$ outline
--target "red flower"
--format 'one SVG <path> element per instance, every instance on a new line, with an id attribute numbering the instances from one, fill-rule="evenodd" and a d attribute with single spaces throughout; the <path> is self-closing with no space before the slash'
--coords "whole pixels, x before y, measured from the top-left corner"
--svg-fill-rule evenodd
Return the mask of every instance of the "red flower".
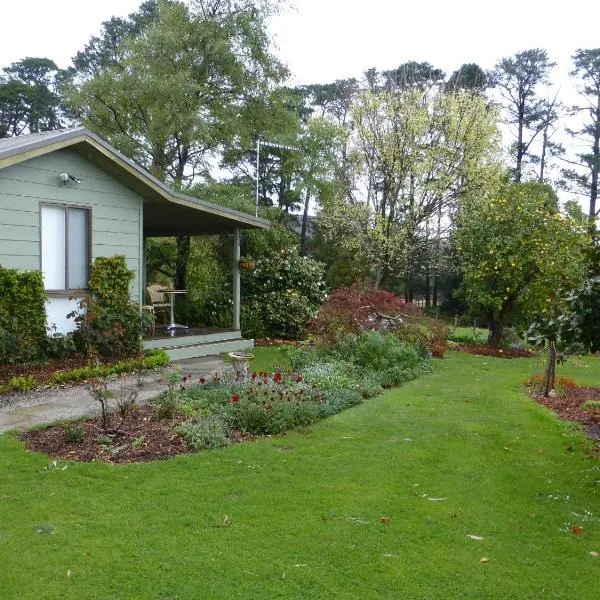
<path id="1" fill-rule="evenodd" d="M 202 384 L 203 384 L 207 381 L 206 380 L 204 377 L 200 377 L 199 379 L 199 383 Z"/>
<path id="2" fill-rule="evenodd" d="M 266 384 L 264 385 L 268 384 L 268 381 L 266 377 L 262 379 L 263 383 L 264 384 Z"/>
<path id="3" fill-rule="evenodd" d="M 295 380 L 296 380 L 297 383 L 299 383 L 303 381 L 303 377 L 301 375 L 297 375 Z"/>
<path id="4" fill-rule="evenodd" d="M 281 373 L 278 372 L 273 375 L 273 381 L 277 383 L 281 382 L 282 381 L 282 377 Z"/>
<path id="5" fill-rule="evenodd" d="M 240 399 L 240 398 L 239 394 L 233 394 L 231 397 L 231 403 L 237 403 Z"/>
<path id="6" fill-rule="evenodd" d="M 257 373 L 255 372 L 253 372 L 251 376 L 251 377 L 254 381 L 257 377 Z"/>
<path id="7" fill-rule="evenodd" d="M 182 380 L 184 384 L 186 382 L 187 382 L 188 377 L 187 376 L 183 376 Z"/>

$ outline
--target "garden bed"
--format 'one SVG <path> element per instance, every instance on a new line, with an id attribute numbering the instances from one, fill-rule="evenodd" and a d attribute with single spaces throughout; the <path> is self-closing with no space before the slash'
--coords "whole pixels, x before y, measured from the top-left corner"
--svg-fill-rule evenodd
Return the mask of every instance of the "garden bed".
<path id="1" fill-rule="evenodd" d="M 513 348 L 508 347 L 500 348 L 492 348 L 486 345 L 472 344 L 458 344 L 452 349 L 462 352 L 483 356 L 490 356 L 507 359 L 520 358 L 531 358 L 537 355 L 532 351 L 527 349 Z"/>
<path id="2" fill-rule="evenodd" d="M 41 385 L 51 380 L 56 371 L 69 371 L 88 366 L 90 362 L 88 357 L 83 356 L 74 356 L 69 358 L 57 359 L 52 359 L 42 363 L 18 364 L 12 364 L 0 365 L 0 386 L 8 384 L 11 379 L 17 377 L 32 376 Z"/>
<path id="3" fill-rule="evenodd" d="M 120 416 L 113 416 L 113 420 L 119 431 L 116 435 L 107 436 L 103 430 L 101 417 L 81 420 L 73 423 L 62 424 L 23 433 L 19 436 L 25 443 L 28 450 L 44 453 L 55 459 L 71 460 L 82 462 L 98 461 L 116 463 L 129 463 L 163 459 L 190 451 L 184 438 L 174 432 L 174 428 L 186 419 L 179 415 L 170 420 L 157 420 L 153 418 L 153 407 L 141 405 L 124 416 L 122 422 Z M 255 437 L 233 429 L 228 437 L 231 443 L 246 441 Z M 68 434 L 75 431 L 83 438 L 79 441 L 68 441 Z"/>
<path id="4" fill-rule="evenodd" d="M 544 397 L 540 391 L 530 389 L 531 396 L 539 403 L 549 408 L 565 421 L 575 421 L 582 425 L 588 437 L 600 443 L 600 411 L 596 410 L 587 410 L 581 406 L 586 402 L 593 401 L 600 401 L 600 387 L 589 387 L 569 386 L 564 388 L 552 397 Z"/>

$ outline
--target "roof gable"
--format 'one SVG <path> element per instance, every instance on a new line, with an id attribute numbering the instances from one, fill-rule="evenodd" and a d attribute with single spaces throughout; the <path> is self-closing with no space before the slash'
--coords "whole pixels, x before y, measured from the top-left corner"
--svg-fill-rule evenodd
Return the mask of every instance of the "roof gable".
<path id="1" fill-rule="evenodd" d="M 268 228 L 271 224 L 266 220 L 173 191 L 147 171 L 125 156 L 97 135 L 83 127 L 73 128 L 0 139 L 0 169 L 64 148 L 72 148 L 94 162 L 140 194 L 144 199 L 144 220 L 146 235 L 161 236 L 187 234 L 227 233 L 236 228 Z"/>

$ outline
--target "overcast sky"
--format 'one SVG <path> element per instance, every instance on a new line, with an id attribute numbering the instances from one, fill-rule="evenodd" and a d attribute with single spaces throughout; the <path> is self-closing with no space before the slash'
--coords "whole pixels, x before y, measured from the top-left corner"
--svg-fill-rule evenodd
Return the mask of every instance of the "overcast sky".
<path id="1" fill-rule="evenodd" d="M 497 59 L 526 48 L 544 47 L 559 65 L 554 76 L 568 86 L 569 57 L 576 48 L 600 47 L 599 21 L 600 5 L 596 0 L 507 0 L 485 3 L 480 0 L 432 0 L 419 2 L 396 0 L 291 0 L 296 8 L 275 19 L 272 27 L 282 59 L 289 65 L 296 83 L 324 82 L 344 77 L 357 76 L 369 67 L 392 68 L 408 60 L 425 60 L 450 72 L 465 62 L 476 62 L 485 68 L 491 67 Z M 140 0 L 3 0 L 1 14 L 0 67 L 26 56 L 46 56 L 53 59 L 62 67 L 68 66 L 70 59 L 100 27 L 101 22 L 113 15 L 125 15 L 137 9 Z"/>
<path id="2" fill-rule="evenodd" d="M 427 61 L 449 74 L 463 63 L 475 62 L 485 69 L 491 68 L 498 59 L 528 48 L 543 47 L 558 64 L 551 77 L 560 89 L 560 97 L 567 106 L 579 101 L 574 86 L 568 75 L 571 66 L 570 57 L 577 48 L 600 48 L 600 3 L 596 0 L 510 0 L 486 3 L 479 0 L 410 0 L 285 0 L 295 5 L 273 20 L 272 31 L 280 57 L 291 69 L 293 83 L 322 83 L 348 77 L 359 77 L 367 68 L 389 69 L 409 60 Z M 60 67 L 68 66 L 73 55 L 84 47 L 90 36 L 99 33 L 101 23 L 114 15 L 124 16 L 138 9 L 141 0 L 1 0 L 0 67 L 27 56 L 51 57 Z"/>

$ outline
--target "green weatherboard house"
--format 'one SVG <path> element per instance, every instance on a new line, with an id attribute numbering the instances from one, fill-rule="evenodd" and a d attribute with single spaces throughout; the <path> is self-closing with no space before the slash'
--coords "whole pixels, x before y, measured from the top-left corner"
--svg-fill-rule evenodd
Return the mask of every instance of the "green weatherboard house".
<path id="1" fill-rule="evenodd" d="M 233 280 L 233 321 L 230 330 L 180 330 L 177 336 L 166 330 L 144 341 L 145 348 L 165 347 L 172 358 L 187 358 L 249 348 L 254 342 L 241 339 L 239 277 L 240 233 L 242 229 L 269 227 L 267 221 L 175 192 L 86 128 L 73 128 L 43 133 L 0 139 L 0 263 L 3 267 L 42 271 L 47 292 L 47 321 L 62 334 L 74 329 L 74 323 L 65 316 L 75 308 L 77 298 L 85 296 L 90 262 L 101 256 L 125 255 L 129 269 L 136 272 L 130 295 L 141 306 L 146 304 L 146 285 L 144 253 L 145 239 L 156 236 L 232 234 L 234 249 Z"/>

